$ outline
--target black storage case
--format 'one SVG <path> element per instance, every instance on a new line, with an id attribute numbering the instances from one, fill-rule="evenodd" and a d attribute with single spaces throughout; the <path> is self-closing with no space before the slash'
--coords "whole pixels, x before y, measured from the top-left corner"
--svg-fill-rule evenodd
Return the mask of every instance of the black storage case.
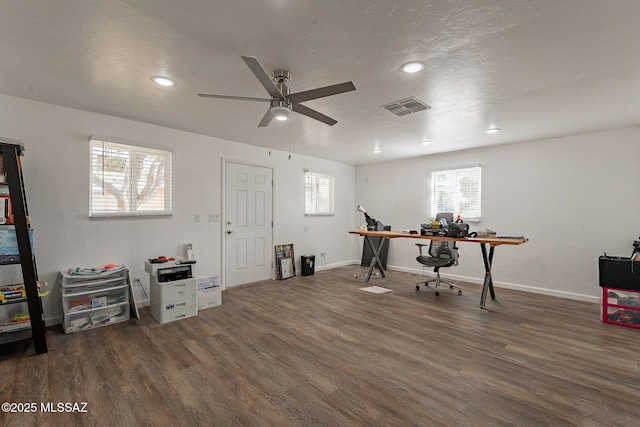
<path id="1" fill-rule="evenodd" d="M 627 257 L 614 257 L 605 255 L 599 257 L 599 286 L 602 287 L 640 291 L 640 261 L 633 261 Z"/>
<path id="2" fill-rule="evenodd" d="M 386 270 L 387 268 L 387 262 L 389 246 L 389 239 L 379 236 L 368 236 L 370 240 L 376 248 L 379 246 L 381 240 L 384 239 L 383 245 L 380 251 L 379 258 L 382 264 L 383 269 Z M 361 261 L 361 266 L 368 267 L 370 264 L 373 257 L 373 252 L 367 243 L 363 241 L 363 251 Z M 386 225 L 388 226 L 383 226 L 382 230 L 387 231 L 391 231 L 391 225 Z"/>
<path id="3" fill-rule="evenodd" d="M 307 276 L 314 275 L 315 259 L 315 255 L 303 255 L 302 257 L 301 255 L 301 260 L 302 276 Z"/>

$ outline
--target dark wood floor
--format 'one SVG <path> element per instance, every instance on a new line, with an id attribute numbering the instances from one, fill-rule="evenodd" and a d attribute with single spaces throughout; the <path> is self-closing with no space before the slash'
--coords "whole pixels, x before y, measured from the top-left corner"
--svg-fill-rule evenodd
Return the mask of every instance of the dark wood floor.
<path id="1" fill-rule="evenodd" d="M 414 290 L 415 275 L 390 271 L 386 279 L 374 278 L 369 284 L 393 289 L 393 293 L 378 295 L 361 291 L 364 271 L 357 265 L 319 272 L 312 276 L 252 284 L 224 291 L 222 306 L 201 311 L 197 317 L 159 326 L 143 308 L 141 319 L 70 335 L 54 327 L 47 334 L 49 354 L 34 357 L 30 342 L 2 351 L 0 358 L 0 402 L 26 402 L 87 402 L 87 413 L 60 413 L 0 414 L 1 426 L 47 425 L 174 426 L 312 426 L 464 425 L 468 426 L 533 425 L 621 426 L 638 425 L 640 418 L 640 330 L 600 323 L 598 305 L 497 288 L 497 300 L 487 302 L 487 311 L 479 308 L 480 285 L 463 284 L 463 296 L 445 289 L 437 298 L 431 290 Z"/>

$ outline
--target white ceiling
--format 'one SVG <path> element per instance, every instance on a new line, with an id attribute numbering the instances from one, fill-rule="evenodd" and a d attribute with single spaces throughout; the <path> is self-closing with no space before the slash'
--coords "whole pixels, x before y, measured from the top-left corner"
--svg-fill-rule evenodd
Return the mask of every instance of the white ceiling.
<path id="1" fill-rule="evenodd" d="M 129 0 L 107 1 L 71 0 L 6 0 L 0 8 L 0 93 L 141 121 L 245 143 L 354 164 L 360 164 L 496 144 L 560 136 L 640 124 L 640 0 L 325 0 Z M 242 59 L 241 55 L 256 57 L 267 71 L 283 68 L 292 72 L 291 93 L 352 80 L 358 90 L 304 103 L 339 121 L 332 127 L 294 113 L 290 121 L 257 128 L 268 104 L 256 102 L 199 98 L 200 92 L 251 97 L 269 97 Z M 415 95 L 433 108 L 400 118 L 380 107 L 385 104 Z M 415 75 L 402 74 L 398 67 L 410 60 L 423 60 L 427 69 Z M 154 75 L 167 75 L 179 83 L 175 88 L 160 88 L 149 80 Z M 503 130 L 496 135 L 486 135 L 484 129 L 496 126 Z M 424 147 L 418 143 L 425 138 L 432 142 Z M 371 153 L 374 146 L 382 149 L 380 154 Z"/>

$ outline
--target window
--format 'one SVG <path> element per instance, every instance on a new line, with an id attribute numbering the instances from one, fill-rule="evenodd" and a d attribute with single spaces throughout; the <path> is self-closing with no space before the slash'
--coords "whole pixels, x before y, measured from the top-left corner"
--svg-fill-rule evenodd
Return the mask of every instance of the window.
<path id="1" fill-rule="evenodd" d="M 305 215 L 334 215 L 334 176 L 326 174 L 309 171 L 305 171 Z"/>
<path id="2" fill-rule="evenodd" d="M 92 137 L 90 141 L 91 173 L 90 217 L 102 217 L 146 215 L 172 215 L 172 171 L 173 149 L 144 146 L 126 142 L 115 142 L 110 138 Z"/>
<path id="3" fill-rule="evenodd" d="M 464 221 L 479 221 L 481 217 L 481 166 L 469 167 L 454 169 L 435 171 L 431 173 L 432 190 L 431 209 L 431 216 L 434 217 L 437 213 L 444 212 L 453 212 L 455 219 L 459 214 Z"/>

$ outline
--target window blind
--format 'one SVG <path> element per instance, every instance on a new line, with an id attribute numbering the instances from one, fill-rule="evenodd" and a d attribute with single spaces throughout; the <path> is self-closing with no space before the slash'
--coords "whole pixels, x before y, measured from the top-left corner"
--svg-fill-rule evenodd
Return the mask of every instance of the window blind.
<path id="1" fill-rule="evenodd" d="M 305 171 L 305 215 L 334 215 L 334 176 L 310 171 Z"/>
<path id="2" fill-rule="evenodd" d="M 172 211 L 172 169 L 173 151 L 92 138 L 90 142 L 91 162 L 91 176 L 90 217 L 106 216 L 159 215 L 170 215 Z"/>
<path id="3" fill-rule="evenodd" d="M 431 174 L 432 191 L 431 206 L 431 217 L 434 218 L 437 213 L 444 212 L 453 212 L 455 219 L 459 214 L 464 221 L 479 221 L 481 217 L 481 166 L 468 167 L 453 169 L 434 171 Z"/>

